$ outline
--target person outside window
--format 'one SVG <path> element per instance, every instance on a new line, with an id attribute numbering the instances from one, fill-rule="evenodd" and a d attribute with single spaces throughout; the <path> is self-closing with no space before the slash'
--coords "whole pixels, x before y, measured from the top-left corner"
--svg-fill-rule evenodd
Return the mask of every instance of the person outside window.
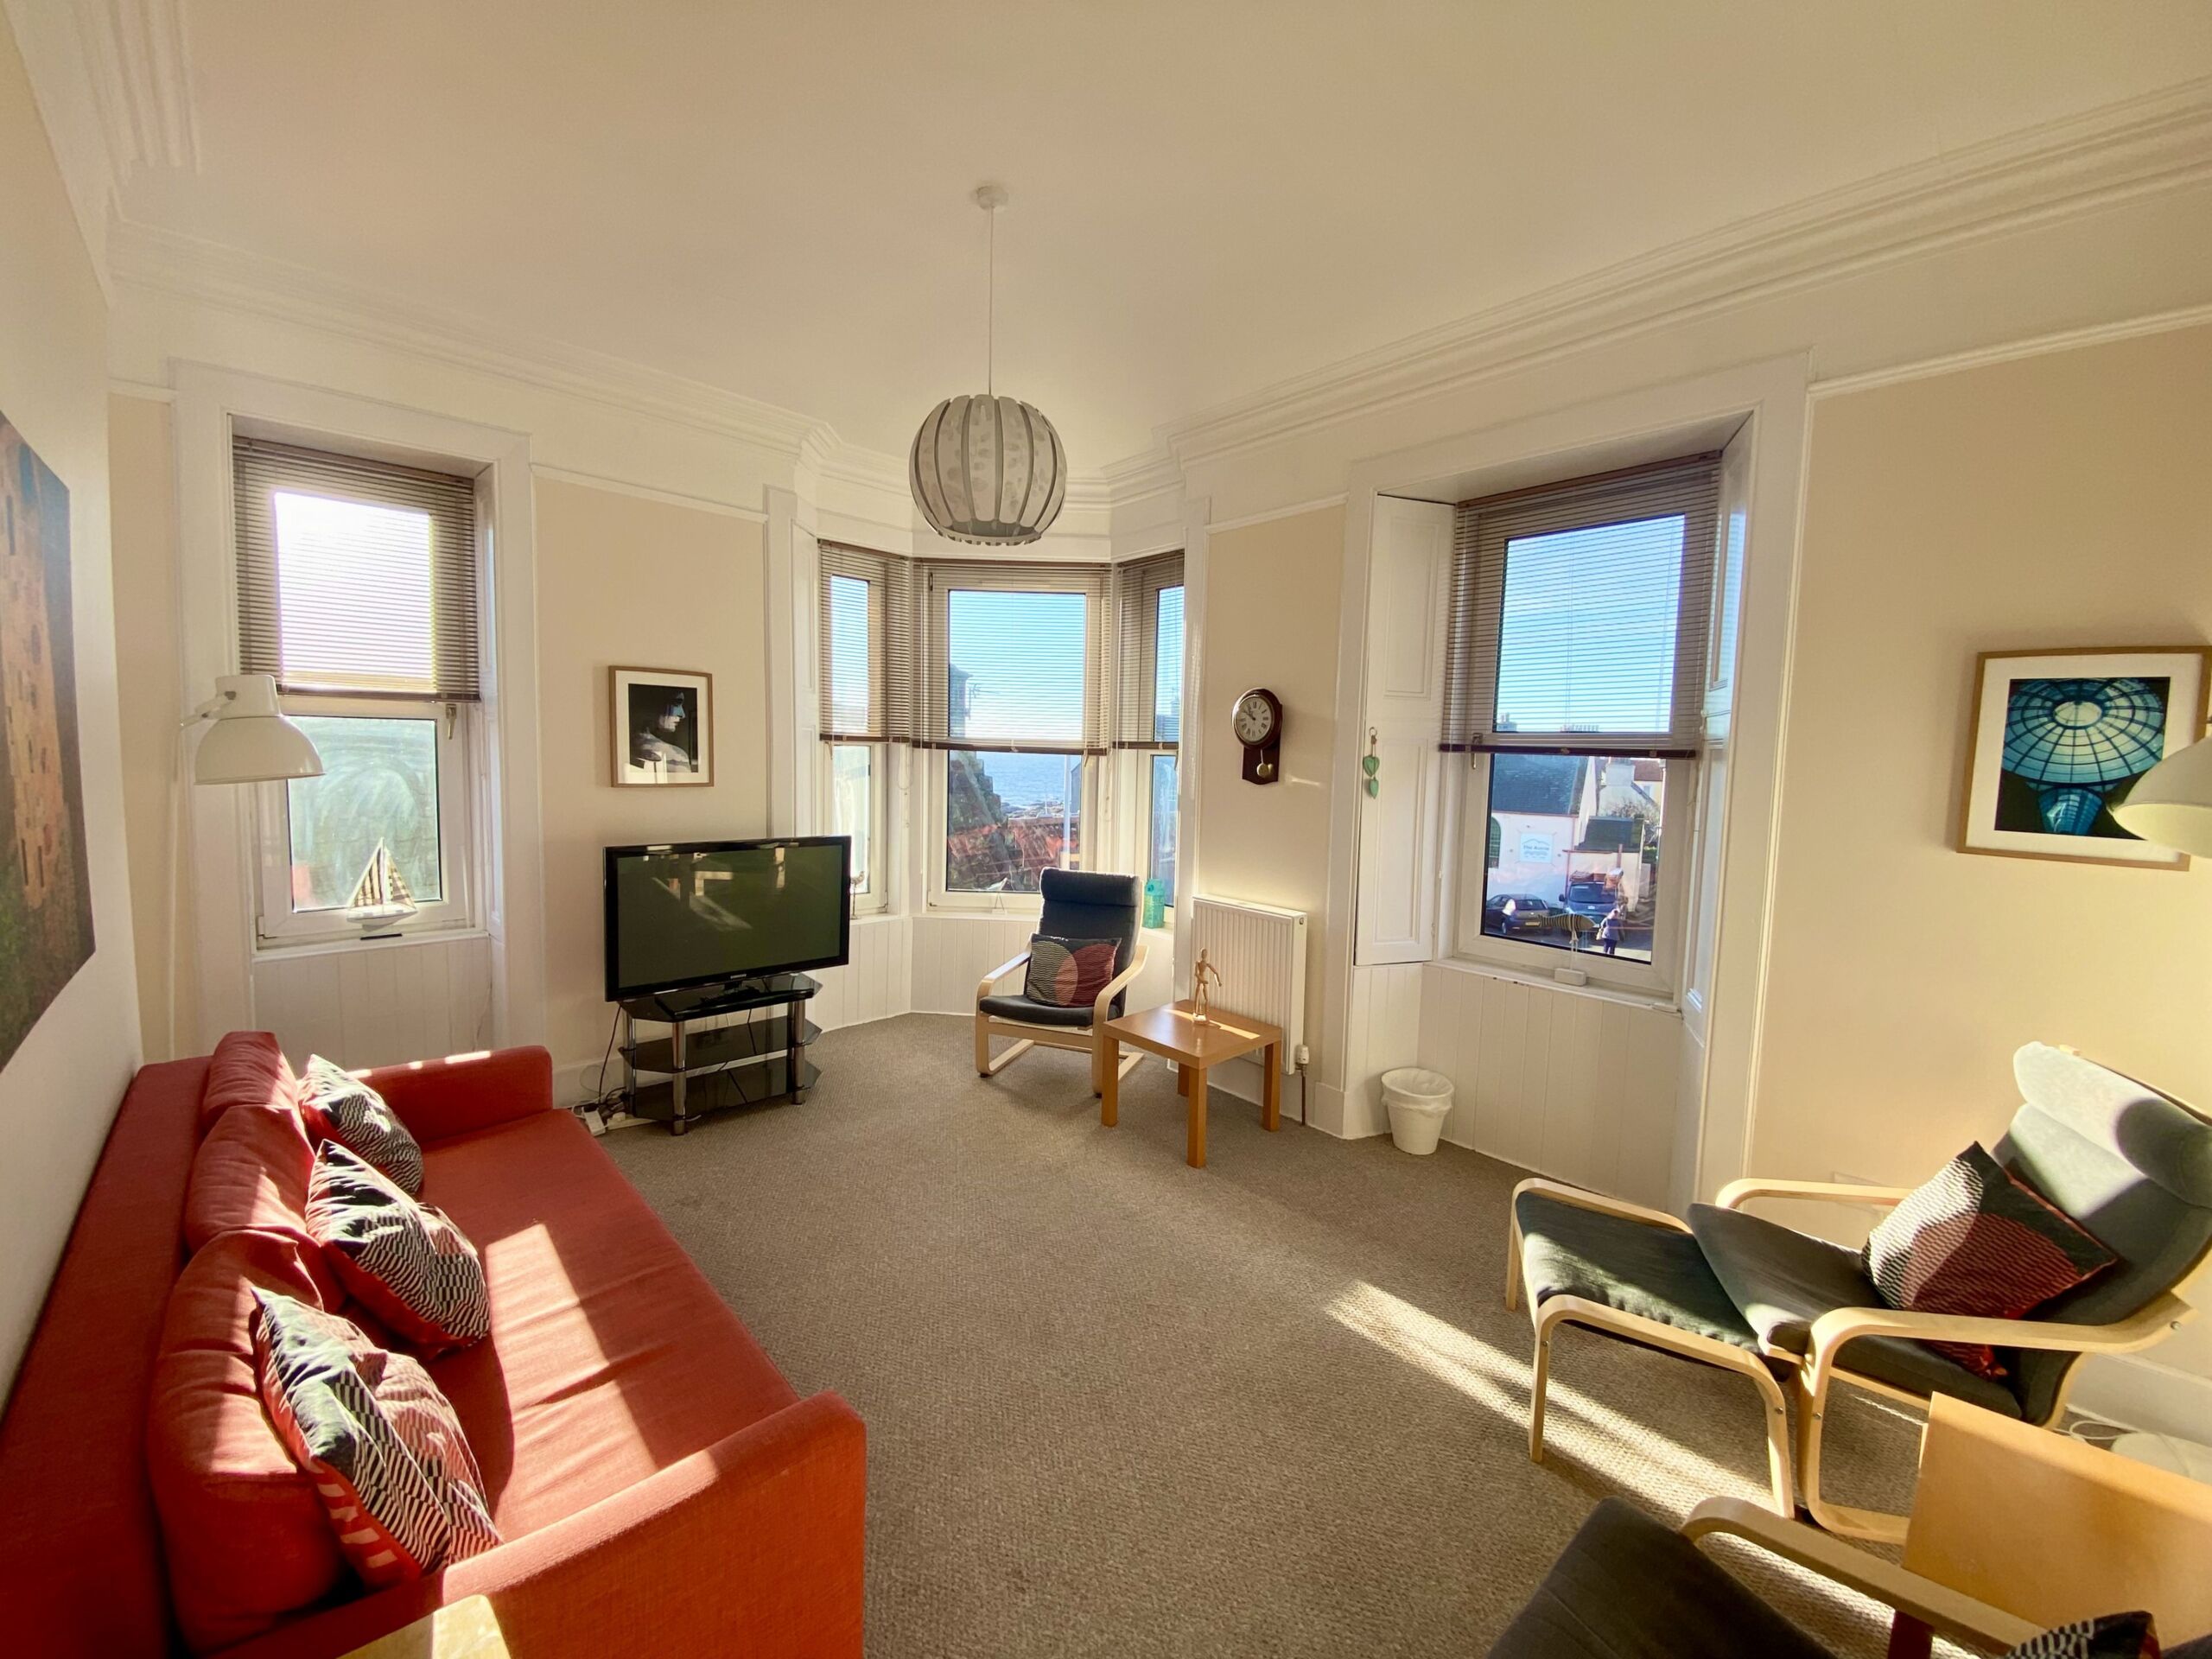
<path id="1" fill-rule="evenodd" d="M 1622 916 L 1619 905 L 1617 901 L 1609 910 L 1599 925 L 1598 938 L 1605 954 L 1611 956 L 1617 954 L 1622 924 Z"/>

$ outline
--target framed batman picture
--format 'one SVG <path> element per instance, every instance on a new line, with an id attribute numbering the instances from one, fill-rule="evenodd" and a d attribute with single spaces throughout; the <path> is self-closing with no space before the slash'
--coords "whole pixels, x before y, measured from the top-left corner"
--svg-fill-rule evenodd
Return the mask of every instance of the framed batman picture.
<path id="1" fill-rule="evenodd" d="M 609 668 L 613 783 L 627 786 L 706 785 L 714 782 L 714 718 L 711 675 L 704 672 L 620 666 Z"/>

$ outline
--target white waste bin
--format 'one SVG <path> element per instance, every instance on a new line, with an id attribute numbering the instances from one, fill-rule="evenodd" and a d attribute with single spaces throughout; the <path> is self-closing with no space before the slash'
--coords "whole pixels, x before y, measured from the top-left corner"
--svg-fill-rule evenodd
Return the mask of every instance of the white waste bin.
<path id="1" fill-rule="evenodd" d="M 1443 1122 L 1452 1104 L 1453 1085 L 1450 1078 L 1432 1071 L 1409 1067 L 1384 1071 L 1380 1079 L 1389 1112 L 1394 1144 L 1402 1151 L 1418 1155 L 1433 1154 L 1439 1141 Z"/>

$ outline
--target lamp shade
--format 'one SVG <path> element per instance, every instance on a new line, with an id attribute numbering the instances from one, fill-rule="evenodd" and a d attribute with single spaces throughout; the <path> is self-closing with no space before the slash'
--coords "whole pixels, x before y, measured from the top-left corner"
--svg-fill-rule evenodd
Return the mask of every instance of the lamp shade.
<path id="1" fill-rule="evenodd" d="M 941 402 L 923 422 L 912 447 L 910 462 L 912 494 L 927 522 L 938 534 L 957 541 L 988 545 L 1018 545 L 1038 541 L 1061 512 L 1066 485 L 1065 454 L 1058 435 L 1049 420 L 1035 408 L 1014 397 L 987 395 L 957 396 Z"/>
<path id="2" fill-rule="evenodd" d="M 324 769 L 320 755 L 305 733 L 279 711 L 274 677 L 267 674 L 218 677 L 218 702 L 210 728 L 199 744 L 194 760 L 194 779 L 200 784 L 247 783 L 321 776 Z"/>
<path id="3" fill-rule="evenodd" d="M 2212 855 L 2212 739 L 2200 741 L 2159 762 L 2137 779 L 2123 799 L 2111 805 L 2112 815 L 2120 826 L 2145 841 L 2191 854 Z"/>

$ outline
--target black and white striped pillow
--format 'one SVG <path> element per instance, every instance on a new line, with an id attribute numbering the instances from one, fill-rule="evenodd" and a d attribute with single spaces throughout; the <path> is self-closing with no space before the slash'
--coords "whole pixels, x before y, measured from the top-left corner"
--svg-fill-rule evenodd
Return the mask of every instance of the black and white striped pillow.
<path id="1" fill-rule="evenodd" d="M 2158 1659 L 2161 1651 L 2152 1615 L 2145 1611 L 2131 1611 L 2087 1619 L 2048 1630 L 2007 1651 L 2001 1659 Z"/>
<path id="2" fill-rule="evenodd" d="M 423 1181 L 423 1164 L 420 1146 L 377 1091 L 320 1055 L 311 1055 L 300 1086 L 300 1105 L 314 1139 L 335 1141 L 373 1165 L 410 1196 L 421 1196 Z"/>
<path id="3" fill-rule="evenodd" d="M 376 1588 L 408 1581 L 499 1543 L 479 1470 L 454 1409 L 418 1361 L 378 1349 L 353 1324 L 283 1294 L 257 1288 L 252 1336 L 257 1381 L 266 1410 L 296 1464 L 315 1482 L 347 1560 L 365 1583 Z"/>
<path id="4" fill-rule="evenodd" d="M 370 1163 L 338 1142 L 326 1141 L 318 1150 L 310 1179 L 305 1215 L 308 1234 L 322 1247 L 348 1291 L 397 1334 L 431 1351 L 467 1345 L 488 1334 L 488 1295 L 483 1268 L 473 1243 L 442 1211 L 408 1195 Z"/>

